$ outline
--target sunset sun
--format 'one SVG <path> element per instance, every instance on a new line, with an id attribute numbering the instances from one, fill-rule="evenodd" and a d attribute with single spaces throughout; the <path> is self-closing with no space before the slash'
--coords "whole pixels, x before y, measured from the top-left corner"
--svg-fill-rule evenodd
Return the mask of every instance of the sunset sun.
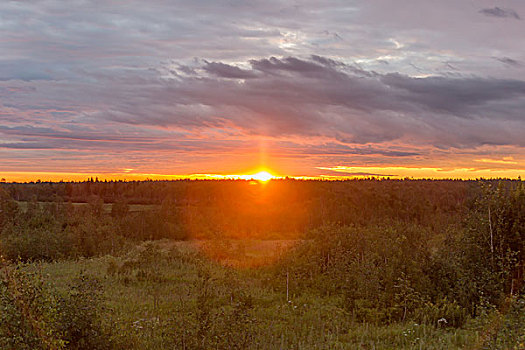
<path id="1" fill-rule="evenodd" d="M 270 173 L 266 171 L 261 171 L 257 173 L 249 176 L 251 177 L 249 178 L 260 181 L 265 182 L 275 178 L 275 176 Z"/>

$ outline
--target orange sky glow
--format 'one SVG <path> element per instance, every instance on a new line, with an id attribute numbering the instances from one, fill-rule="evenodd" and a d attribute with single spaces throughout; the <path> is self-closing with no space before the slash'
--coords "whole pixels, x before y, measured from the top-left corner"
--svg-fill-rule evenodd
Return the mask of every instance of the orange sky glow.
<path id="1" fill-rule="evenodd" d="M 286 177 L 307 180 L 339 180 L 369 177 L 399 179 L 409 178 L 418 179 L 454 179 L 505 178 L 517 179 L 525 174 L 525 169 L 502 169 L 450 168 L 438 168 L 424 167 L 420 168 L 398 167 L 351 167 L 338 166 L 331 168 L 318 167 L 319 169 L 328 170 L 330 174 L 310 175 L 294 175 L 278 174 L 269 170 L 263 170 L 242 174 L 186 174 L 176 175 L 151 173 L 147 174 L 130 172 L 114 173 L 65 173 L 43 172 L 0 172 L 0 178 L 10 182 L 24 182 L 49 181 L 57 182 L 64 181 L 83 181 L 90 178 L 97 178 L 101 181 L 116 181 L 171 180 L 191 179 L 196 180 L 221 180 L 225 179 L 260 180 L 257 174 L 261 171 L 267 172 L 271 175 L 267 179 L 281 179 Z"/>

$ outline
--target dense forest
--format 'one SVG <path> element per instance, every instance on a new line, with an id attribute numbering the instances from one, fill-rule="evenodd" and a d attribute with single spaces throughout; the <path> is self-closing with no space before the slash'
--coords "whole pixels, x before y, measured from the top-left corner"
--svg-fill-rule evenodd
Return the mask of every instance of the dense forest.
<path id="1" fill-rule="evenodd" d="M 525 349 L 525 183 L 520 180 L 395 180 L 375 179 L 332 181 L 281 179 L 264 182 L 239 180 L 110 182 L 93 179 L 82 182 L 0 183 L 0 347 L 8 349 L 48 349 L 179 348 L 183 349 L 362 348 L 462 348 Z"/>
<path id="2" fill-rule="evenodd" d="M 138 214 L 147 227 L 140 230 L 152 238 L 183 238 L 195 235 L 199 238 L 214 232 L 222 236 L 246 235 L 266 239 L 276 234 L 280 238 L 296 235 L 327 224 L 350 225 L 364 225 L 391 220 L 416 223 L 439 230 L 462 217 L 471 208 L 483 189 L 478 183 L 463 181 L 405 181 L 385 180 L 325 181 L 305 181 L 286 179 L 263 183 L 242 180 L 222 181 L 183 181 L 109 182 L 51 183 L 3 184 L 4 197 L 28 204 L 30 213 L 36 203 L 42 203 L 49 213 L 66 212 L 74 207 L 67 203 L 86 203 L 96 217 L 105 203 L 111 204 L 112 215 L 125 220 L 138 219 L 126 211 L 130 205 L 150 205 L 151 211 Z M 486 186 L 497 186 L 496 182 L 484 182 Z M 128 229 L 140 226 L 138 222 L 133 222 Z M 81 212 L 82 217 L 90 213 Z"/>

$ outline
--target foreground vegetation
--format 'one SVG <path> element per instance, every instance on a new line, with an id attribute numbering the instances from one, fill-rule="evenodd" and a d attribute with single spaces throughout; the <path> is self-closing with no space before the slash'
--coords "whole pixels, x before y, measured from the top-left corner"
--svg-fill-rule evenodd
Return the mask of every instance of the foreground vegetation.
<path id="1" fill-rule="evenodd" d="M 264 185 L 241 182 L 193 182 L 159 183 L 160 188 L 185 186 L 185 194 L 167 191 L 161 200 L 138 203 L 130 211 L 129 198 L 120 198 L 109 206 L 94 193 L 84 205 L 67 204 L 57 191 L 52 202 L 41 203 L 38 194 L 22 206 L 13 200 L 24 187 L 5 185 L 1 193 L 0 232 L 0 349 L 159 349 L 270 349 L 281 348 L 308 349 L 523 349 L 525 345 L 525 299 L 523 284 L 525 217 L 525 187 L 522 181 L 485 182 L 403 181 L 299 182 L 288 180 Z M 33 184 L 30 191 L 39 194 L 38 186 L 49 188 L 50 184 Z M 155 183 L 139 183 L 134 186 L 154 188 Z"/>

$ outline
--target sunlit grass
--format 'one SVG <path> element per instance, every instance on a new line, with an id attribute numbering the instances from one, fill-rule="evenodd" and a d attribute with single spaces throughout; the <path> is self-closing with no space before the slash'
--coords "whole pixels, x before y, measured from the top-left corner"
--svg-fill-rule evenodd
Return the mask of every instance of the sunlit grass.
<path id="1" fill-rule="evenodd" d="M 292 296 L 288 302 L 284 293 L 266 285 L 257 270 L 232 269 L 215 263 L 200 255 L 195 243 L 176 243 L 164 241 L 154 243 L 155 260 L 142 262 L 141 269 L 152 272 L 153 280 L 142 279 L 134 272 L 127 274 L 110 274 L 108 267 L 112 264 L 121 265 L 127 261 L 137 259 L 149 243 L 144 244 L 119 257 L 108 256 L 91 259 L 85 259 L 42 264 L 42 270 L 56 288 L 64 290 L 80 271 L 97 277 L 103 281 L 106 298 L 104 319 L 113 326 L 115 337 L 127 339 L 141 349 L 154 349 L 172 346 L 173 332 L 184 326 L 184 315 L 195 311 L 201 280 L 199 271 L 204 270 L 210 273 L 211 306 L 228 309 L 232 303 L 231 296 L 245 293 L 252 296 L 254 305 L 251 315 L 257 320 L 254 331 L 253 348 L 263 349 L 284 348 L 316 349 L 321 348 L 342 349 L 355 348 L 388 349 L 460 349 L 476 340 L 476 332 L 463 329 L 443 329 L 411 323 L 402 323 L 382 326 L 355 322 L 351 316 L 340 308 L 339 297 L 304 294 L 300 296 Z"/>

